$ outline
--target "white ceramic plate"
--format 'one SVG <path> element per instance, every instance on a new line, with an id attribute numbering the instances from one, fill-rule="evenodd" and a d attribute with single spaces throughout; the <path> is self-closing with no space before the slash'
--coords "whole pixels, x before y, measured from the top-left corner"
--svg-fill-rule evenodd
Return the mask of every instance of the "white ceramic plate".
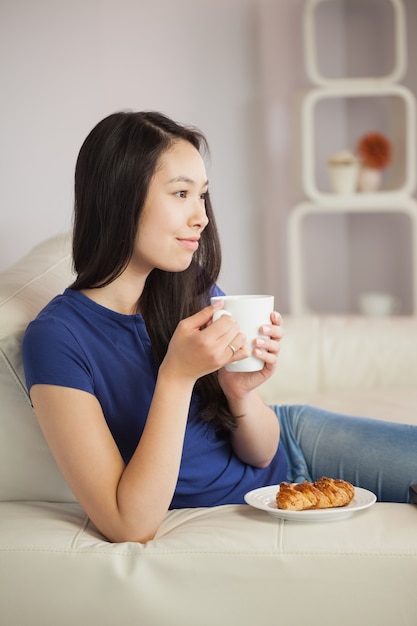
<path id="1" fill-rule="evenodd" d="M 367 508 L 373 505 L 376 501 L 376 497 L 374 493 L 362 488 L 355 487 L 355 493 L 354 497 L 350 503 L 344 507 L 321 509 L 298 511 L 293 511 L 278 509 L 276 503 L 276 494 L 279 490 L 279 485 L 272 485 L 253 490 L 249 492 L 244 496 L 246 503 L 253 507 L 267 512 L 272 515 L 282 519 L 300 522 L 319 522 L 336 520 L 345 518 L 356 512 Z"/>

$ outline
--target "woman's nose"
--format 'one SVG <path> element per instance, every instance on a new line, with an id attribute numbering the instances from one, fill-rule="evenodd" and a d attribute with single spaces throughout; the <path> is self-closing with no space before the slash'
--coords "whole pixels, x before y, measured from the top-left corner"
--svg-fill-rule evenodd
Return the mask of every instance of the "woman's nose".
<path id="1" fill-rule="evenodd" d="M 205 208 L 204 202 L 200 199 L 195 202 L 195 207 L 192 218 L 193 226 L 199 228 L 203 230 L 208 223 L 208 219 Z"/>

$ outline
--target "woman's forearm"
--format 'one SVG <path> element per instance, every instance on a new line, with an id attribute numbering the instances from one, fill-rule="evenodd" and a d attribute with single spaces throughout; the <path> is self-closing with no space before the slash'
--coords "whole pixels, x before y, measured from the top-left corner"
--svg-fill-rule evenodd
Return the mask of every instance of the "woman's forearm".
<path id="1" fill-rule="evenodd" d="M 136 450 L 124 471 L 117 490 L 117 499 L 119 513 L 127 531 L 137 534 L 137 541 L 144 541 L 153 537 L 170 505 L 177 483 L 183 447 L 185 431 L 193 386 L 192 381 L 180 381 L 174 376 L 159 374 L 152 403 L 144 430 Z"/>
<path id="2" fill-rule="evenodd" d="M 266 467 L 272 460 L 278 447 L 280 432 L 278 419 L 270 407 L 266 405 L 257 393 L 253 391 L 240 400 L 229 400 L 229 406 L 234 415 L 238 416 L 237 429 L 232 433 L 231 442 L 234 450 L 241 460 L 257 467 Z"/>

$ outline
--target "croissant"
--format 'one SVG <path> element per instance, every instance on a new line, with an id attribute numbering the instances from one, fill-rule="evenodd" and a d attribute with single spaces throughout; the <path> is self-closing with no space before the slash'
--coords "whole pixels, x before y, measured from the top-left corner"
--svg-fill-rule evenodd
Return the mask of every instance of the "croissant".
<path id="1" fill-rule="evenodd" d="M 309 509 L 320 509 L 345 506 L 350 503 L 354 496 L 354 488 L 352 484 L 344 480 L 322 477 L 313 483 L 306 481 L 299 484 L 291 484 L 284 482 L 280 484 L 280 488 L 276 495 L 276 503 L 278 508 L 287 510 L 298 511 Z"/>

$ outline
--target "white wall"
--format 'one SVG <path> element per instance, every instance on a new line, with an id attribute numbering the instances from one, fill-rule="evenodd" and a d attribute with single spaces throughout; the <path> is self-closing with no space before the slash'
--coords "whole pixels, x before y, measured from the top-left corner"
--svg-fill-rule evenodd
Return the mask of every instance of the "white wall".
<path id="1" fill-rule="evenodd" d="M 270 291 L 276 296 L 278 308 L 285 312 L 288 306 L 286 227 L 288 212 L 303 196 L 299 178 L 298 155 L 298 99 L 309 85 L 303 65 L 301 18 L 305 0 L 71 0 L 2 0 L 0 4 L 0 112 L 0 269 L 10 264 L 43 238 L 71 228 L 73 170 L 79 147 L 92 126 L 106 115 L 118 109 L 158 109 L 179 120 L 199 126 L 207 135 L 213 152 L 209 176 L 224 251 L 221 285 L 229 292 Z M 352 290 L 358 289 L 350 264 L 351 243 L 358 247 L 358 234 L 367 230 L 341 217 L 336 223 L 319 221 L 309 226 L 306 244 L 313 258 L 309 292 L 327 310 L 343 310 L 352 306 Z M 349 31 L 349 3 L 364 7 L 364 0 L 343 0 L 322 40 L 335 71 L 347 64 L 345 44 Z M 407 252 L 388 278 L 406 301 L 409 274 Z M 417 1 L 405 0 L 408 15 L 409 55 L 412 61 L 416 52 Z M 408 228 L 381 222 L 384 241 L 394 237 L 401 248 Z M 412 63 L 404 82 L 417 93 L 416 73 Z M 323 126 L 323 161 L 331 138 Z M 389 261 L 374 269 L 383 282 Z M 382 42 L 386 36 L 386 23 L 377 24 Z M 343 115 L 339 111 L 337 130 L 343 137 Z M 363 261 L 359 256 L 353 272 L 360 274 Z M 324 283 L 320 275 L 324 266 L 330 273 Z M 370 3 L 388 0 L 365 0 Z"/>
<path id="2" fill-rule="evenodd" d="M 0 126 L 1 185 L 0 190 L 0 268 L 10 264 L 43 238 L 71 227 L 73 171 L 79 147 L 90 129 L 107 114 L 120 109 L 158 109 L 181 121 L 199 126 L 207 135 L 213 152 L 209 176 L 223 242 L 225 259 L 222 285 L 230 292 L 262 290 L 258 282 L 261 271 L 256 254 L 248 255 L 248 246 L 256 252 L 260 247 L 254 210 L 257 200 L 252 184 L 253 162 L 257 160 L 252 143 L 257 123 L 254 106 L 257 95 L 253 25 L 254 2 L 249 0 L 93 0 L 3 0 L 0 4 L 0 83 L 2 88 Z"/>

